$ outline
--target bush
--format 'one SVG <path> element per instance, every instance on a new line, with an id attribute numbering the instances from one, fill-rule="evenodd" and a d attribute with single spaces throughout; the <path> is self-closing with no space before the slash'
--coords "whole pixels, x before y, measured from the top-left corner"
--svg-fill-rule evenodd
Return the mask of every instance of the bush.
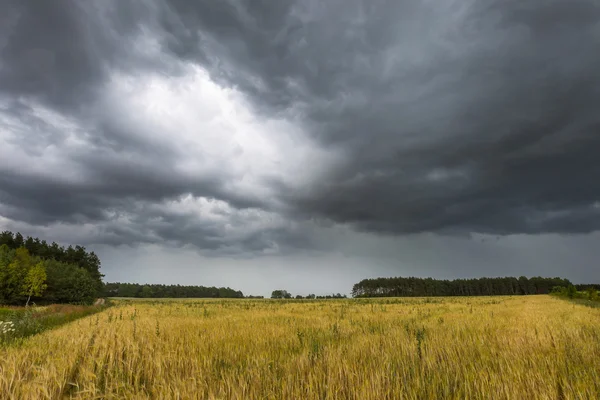
<path id="1" fill-rule="evenodd" d="M 557 295 L 566 296 L 566 294 L 567 288 L 560 286 L 554 286 L 551 291 L 550 294 Z"/>

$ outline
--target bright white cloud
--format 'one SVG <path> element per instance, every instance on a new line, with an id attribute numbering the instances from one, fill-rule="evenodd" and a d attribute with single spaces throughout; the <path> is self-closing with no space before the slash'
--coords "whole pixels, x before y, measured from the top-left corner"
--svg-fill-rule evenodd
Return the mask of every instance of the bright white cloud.
<path id="1" fill-rule="evenodd" d="M 291 185 L 308 184 L 333 157 L 324 157 L 324 151 L 318 148 L 302 133 L 299 127 L 286 120 L 256 116 L 242 95 L 233 89 L 221 87 L 211 80 L 206 71 L 196 66 L 189 66 L 187 75 L 171 77 L 154 74 L 134 77 L 118 74 L 113 76 L 104 96 L 102 110 L 111 115 L 118 114 L 122 124 L 132 125 L 137 128 L 131 133 L 149 142 L 175 149 L 178 155 L 175 167 L 178 173 L 188 176 L 218 174 L 226 174 L 230 179 L 225 182 L 230 191 L 250 192 L 262 197 L 274 196 L 263 183 L 265 179 L 277 179 Z"/>

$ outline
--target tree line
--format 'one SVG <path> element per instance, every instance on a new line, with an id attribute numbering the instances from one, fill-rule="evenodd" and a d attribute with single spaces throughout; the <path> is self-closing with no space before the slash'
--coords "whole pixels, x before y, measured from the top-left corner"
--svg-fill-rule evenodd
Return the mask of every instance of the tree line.
<path id="1" fill-rule="evenodd" d="M 320 295 L 310 294 L 306 296 L 298 295 L 294 296 L 286 290 L 280 289 L 273 291 L 271 295 L 271 299 L 293 299 L 291 298 L 300 299 L 338 299 L 347 298 L 347 296 L 339 293 L 335 294 L 327 295 Z"/>
<path id="2" fill-rule="evenodd" d="M 115 283 L 104 283 L 103 293 L 105 297 L 123 297 L 146 298 L 244 298 L 242 291 L 237 291 L 228 287 L 219 287 L 189 286 L 175 285 L 124 283 L 117 282 Z"/>
<path id="3" fill-rule="evenodd" d="M 20 233 L 15 234 L 9 231 L 0 232 L 0 304 L 28 305 L 31 300 L 38 303 L 65 303 L 88 304 L 93 302 L 101 292 L 103 275 L 99 272 L 101 265 L 98 256 L 93 252 L 89 252 L 82 246 L 74 246 L 63 247 L 54 242 L 50 244 L 38 238 L 25 237 Z"/>
<path id="4" fill-rule="evenodd" d="M 68 264 L 52 259 L 44 259 L 38 256 L 31 255 L 28 249 L 23 246 L 13 250 L 5 244 L 1 244 L 0 249 L 0 303 L 12 305 L 29 305 L 30 300 L 39 304 L 60 303 L 91 304 L 98 295 L 98 287 L 96 279 L 86 270 L 74 264 Z"/>
<path id="5" fill-rule="evenodd" d="M 10 249 L 15 250 L 19 248 L 23 248 L 27 249 L 30 255 L 45 260 L 53 260 L 66 265 L 73 265 L 86 271 L 94 281 L 98 291 L 102 290 L 102 280 L 103 276 L 100 271 L 101 265 L 99 257 L 93 252 L 88 252 L 85 247 L 79 245 L 66 247 L 58 245 L 56 242 L 48 243 L 44 240 L 32 237 L 25 237 L 20 233 L 13 234 L 11 231 L 5 231 L 0 234 L 0 246 L 5 245 Z"/>
<path id="6" fill-rule="evenodd" d="M 50 244 L 44 240 L 6 231 L 0 234 L 0 304 L 27 304 L 31 301 L 42 303 L 90 303 L 99 296 L 116 297 L 161 298 L 244 298 L 243 292 L 226 287 L 215 287 L 125 283 L 102 283 L 101 264 L 97 255 L 81 246 L 60 246 L 54 242 Z M 352 287 L 352 297 L 452 296 L 513 295 L 548 294 L 555 288 L 567 288 L 574 286 L 571 290 L 586 291 L 600 290 L 600 284 L 572 285 L 569 280 L 560 278 L 526 277 L 516 277 L 441 280 L 427 278 L 405 277 L 364 279 Z M 297 295 L 296 299 L 330 299 L 347 297 L 338 293 L 324 296 L 309 295 L 304 297 Z M 295 298 L 287 290 L 274 290 L 270 298 Z M 248 298 L 262 298 L 262 296 L 248 296 Z"/>
<path id="7" fill-rule="evenodd" d="M 522 276 L 518 278 L 513 277 L 440 280 L 429 278 L 403 277 L 365 279 L 354 285 L 352 291 L 352 297 L 405 297 L 438 296 L 475 296 L 498 295 L 518 295 L 547 294 L 551 292 L 554 287 L 571 287 L 571 283 L 568 279 L 558 278 L 528 277 Z"/>
<path id="8" fill-rule="evenodd" d="M 600 291 L 600 284 L 578 284 L 574 285 L 577 291 L 581 291 L 583 292 L 587 291 L 591 289 L 592 290 Z"/>

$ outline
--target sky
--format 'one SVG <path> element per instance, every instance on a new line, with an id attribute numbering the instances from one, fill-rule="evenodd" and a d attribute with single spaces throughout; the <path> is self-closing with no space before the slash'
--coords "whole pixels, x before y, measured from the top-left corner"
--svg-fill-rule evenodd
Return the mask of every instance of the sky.
<path id="1" fill-rule="evenodd" d="M 267 295 L 276 288 L 299 294 L 349 293 L 353 284 L 364 278 L 383 276 L 416 276 L 448 279 L 489 276 L 561 276 L 576 282 L 600 282 L 600 6 L 596 0 L 327 0 L 234 0 L 42 1 L 0 0 L 0 228 L 67 244 L 80 244 L 99 253 L 106 281 L 230 286 L 247 294 Z"/>

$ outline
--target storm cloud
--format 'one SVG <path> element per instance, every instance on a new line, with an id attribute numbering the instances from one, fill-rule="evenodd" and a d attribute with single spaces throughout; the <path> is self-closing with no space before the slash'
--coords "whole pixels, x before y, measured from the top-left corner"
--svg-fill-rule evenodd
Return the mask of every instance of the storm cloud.
<path id="1" fill-rule="evenodd" d="M 149 1 L 45 2 L 4 0 L 0 6 L 0 219 L 6 228 L 71 232 L 70 239 L 110 246 L 140 244 L 190 246 L 206 254 L 245 256 L 331 250 L 332 244 L 321 235 L 341 230 L 390 238 L 421 234 L 464 236 L 480 234 L 494 236 L 592 233 L 600 229 L 600 52 L 600 6 L 593 0 L 341 1 Z"/>
<path id="2" fill-rule="evenodd" d="M 177 12 L 179 24 L 169 31 L 181 40 L 170 40 L 166 46 L 173 54 L 206 63 L 213 75 L 247 93 L 260 111 L 300 115 L 307 133 L 329 151 L 342 154 L 342 161 L 311 186 L 295 192 L 287 199 L 300 216 L 316 215 L 372 231 L 398 233 L 451 231 L 500 233 L 589 232 L 598 228 L 600 221 L 597 150 L 600 146 L 598 105 L 600 101 L 600 7 L 592 1 L 480 2 L 334 2 L 283 2 L 276 7 L 225 3 L 211 4 L 172 1 L 172 11 Z M 193 32 L 196 26 L 196 35 L 176 35 L 180 31 Z"/>

